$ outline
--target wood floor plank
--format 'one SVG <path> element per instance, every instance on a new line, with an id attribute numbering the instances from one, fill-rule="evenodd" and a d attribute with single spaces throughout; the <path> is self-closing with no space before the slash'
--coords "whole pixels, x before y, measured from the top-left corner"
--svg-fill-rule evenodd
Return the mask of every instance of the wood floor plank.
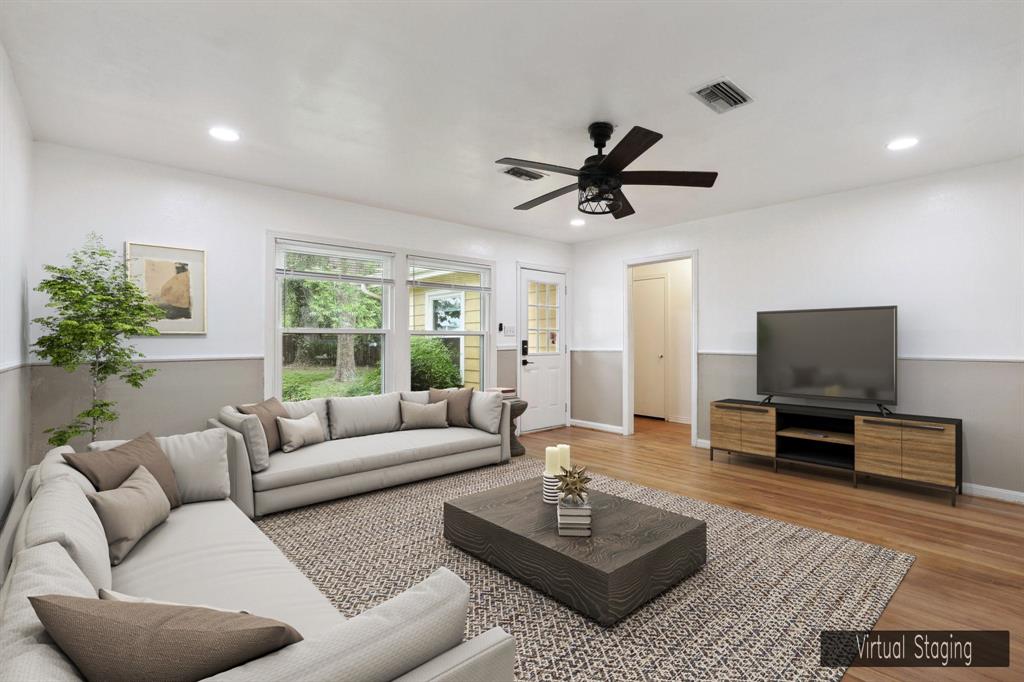
<path id="1" fill-rule="evenodd" d="M 854 488 L 848 474 L 786 466 L 774 473 L 769 459 L 719 455 L 711 462 L 707 450 L 690 447 L 690 426 L 637 417 L 634 437 L 574 427 L 521 435 L 528 456 L 543 459 L 545 446 L 565 442 L 573 446 L 573 462 L 613 477 L 812 528 L 893 548 L 916 556 L 916 560 L 880 618 L 877 629 L 984 629 L 1011 630 L 1011 668 L 961 669 L 923 668 L 876 669 L 858 668 L 848 670 L 845 680 L 1024 680 L 1024 506 L 977 497 L 961 496 L 956 507 L 949 506 L 947 494 L 873 480 Z"/>

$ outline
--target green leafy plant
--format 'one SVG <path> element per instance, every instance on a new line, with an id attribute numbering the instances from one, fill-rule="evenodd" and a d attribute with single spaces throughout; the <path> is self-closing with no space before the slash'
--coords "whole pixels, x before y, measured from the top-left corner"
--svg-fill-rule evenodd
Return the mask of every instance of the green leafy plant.
<path id="1" fill-rule="evenodd" d="M 453 359 L 449 348 L 438 338 L 419 336 L 413 336 L 410 343 L 411 385 L 412 390 L 425 390 L 432 387 L 436 388 L 461 387 L 463 383 L 458 364 Z"/>
<path id="2" fill-rule="evenodd" d="M 129 342 L 129 337 L 158 335 L 158 331 L 150 323 L 164 317 L 163 310 L 149 302 L 145 294 L 129 277 L 126 267 L 95 233 L 89 233 L 84 247 L 69 254 L 70 264 L 63 266 L 46 265 L 43 270 L 49 275 L 34 289 L 49 296 L 48 307 L 54 310 L 54 314 L 32 320 L 46 332 L 32 345 L 37 355 L 70 373 L 85 365 L 89 369 L 92 397 L 89 407 L 75 416 L 69 424 L 48 429 L 49 443 L 55 446 L 64 445 L 77 436 L 88 434 L 93 441 L 104 423 L 117 421 L 116 402 L 101 399 L 98 392 L 105 382 L 116 376 L 132 387 L 140 388 L 157 370 L 139 367 L 134 360 L 144 357 Z"/>

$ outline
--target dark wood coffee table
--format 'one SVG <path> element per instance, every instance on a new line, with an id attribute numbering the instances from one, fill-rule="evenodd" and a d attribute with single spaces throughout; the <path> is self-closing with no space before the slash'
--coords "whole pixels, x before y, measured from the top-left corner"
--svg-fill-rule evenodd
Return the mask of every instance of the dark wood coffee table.
<path id="1" fill-rule="evenodd" d="M 591 491 L 593 537 L 562 537 L 557 534 L 556 507 L 542 502 L 542 478 L 537 478 L 452 500 L 444 504 L 444 536 L 453 544 L 608 627 L 695 572 L 706 563 L 706 522 L 596 491 Z"/>

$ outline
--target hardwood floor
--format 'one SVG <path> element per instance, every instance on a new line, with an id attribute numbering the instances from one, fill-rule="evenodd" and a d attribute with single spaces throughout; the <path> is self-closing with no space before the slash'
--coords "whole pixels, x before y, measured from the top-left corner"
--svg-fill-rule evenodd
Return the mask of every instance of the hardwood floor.
<path id="1" fill-rule="evenodd" d="M 543 458 L 544 446 L 562 442 L 572 444 L 574 463 L 584 464 L 596 472 L 812 528 L 897 549 L 915 555 L 916 560 L 875 627 L 879 629 L 976 629 L 1011 630 L 1011 667 L 967 669 L 917 668 L 849 668 L 845 680 L 1024 679 L 1024 506 L 963 495 L 954 509 L 945 494 L 874 481 L 853 488 L 848 475 L 781 465 L 775 474 L 769 461 L 716 453 L 715 461 L 709 461 L 708 451 L 691 447 L 689 426 L 637 417 L 634 437 L 570 427 L 522 435 L 528 456 Z"/>

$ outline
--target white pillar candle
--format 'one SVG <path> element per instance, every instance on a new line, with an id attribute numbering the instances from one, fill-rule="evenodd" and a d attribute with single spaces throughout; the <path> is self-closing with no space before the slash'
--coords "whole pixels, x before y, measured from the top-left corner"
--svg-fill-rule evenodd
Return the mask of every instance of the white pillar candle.
<path id="1" fill-rule="evenodd" d="M 545 449 L 546 459 L 545 473 L 552 476 L 559 473 L 559 448 L 552 446 L 550 446 Z"/>
<path id="2" fill-rule="evenodd" d="M 567 470 L 570 469 L 570 446 L 567 444 L 559 444 L 557 447 L 559 462 L 559 466 Z"/>

